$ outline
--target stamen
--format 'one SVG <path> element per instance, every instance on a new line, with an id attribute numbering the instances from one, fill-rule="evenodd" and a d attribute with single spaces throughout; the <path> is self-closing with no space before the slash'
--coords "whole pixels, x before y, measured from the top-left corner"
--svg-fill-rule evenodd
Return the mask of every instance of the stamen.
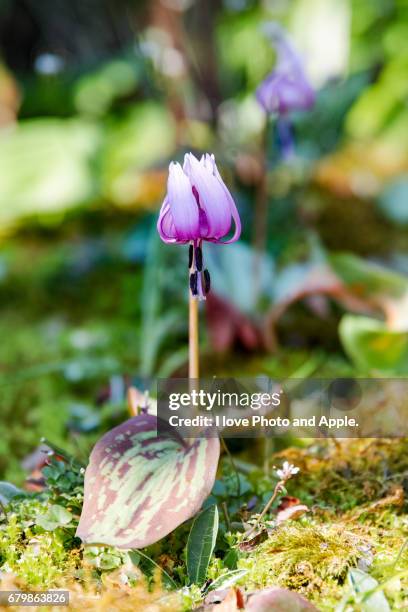
<path id="1" fill-rule="evenodd" d="M 188 265 L 189 269 L 191 268 L 193 264 L 194 248 L 192 244 L 190 244 L 189 247 L 189 263 Z"/>
<path id="2" fill-rule="evenodd" d="M 197 296 L 198 294 L 198 272 L 194 272 L 190 274 L 190 280 L 189 278 L 190 285 L 190 289 L 193 296 Z"/>
<path id="3" fill-rule="evenodd" d="M 195 250 L 195 259 L 196 267 L 197 271 L 201 272 L 203 268 L 203 261 L 202 250 L 200 246 L 197 246 Z"/>
<path id="4" fill-rule="evenodd" d="M 211 286 L 211 280 L 210 275 L 208 269 L 205 269 L 203 273 L 204 281 L 204 290 L 205 294 L 208 294 L 210 290 Z"/>

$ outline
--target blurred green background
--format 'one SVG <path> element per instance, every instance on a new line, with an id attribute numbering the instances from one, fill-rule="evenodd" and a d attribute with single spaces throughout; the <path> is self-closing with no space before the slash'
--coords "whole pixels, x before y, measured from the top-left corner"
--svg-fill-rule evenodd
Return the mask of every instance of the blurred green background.
<path id="1" fill-rule="evenodd" d="M 202 368 L 206 375 L 266 373 L 271 376 L 354 375 L 404 376 L 408 374 L 408 7 L 404 0 L 155 0 L 149 2 L 126 0 L 0 0 L 0 479 L 19 481 L 23 478 L 22 460 L 44 436 L 84 458 L 100 433 L 126 416 L 126 388 L 131 383 L 144 387 L 154 377 L 186 374 L 187 250 L 163 245 L 156 235 L 155 220 L 165 192 L 168 162 L 188 152 L 212 151 L 238 205 L 244 228 L 240 243 L 205 249 L 214 289 L 201 315 Z M 275 52 L 261 31 L 262 22 L 276 20 L 288 30 L 302 56 L 318 97 L 313 111 L 292 116 L 297 157 L 290 162 L 281 162 L 274 118 L 266 118 L 253 96 L 258 84 L 274 66 Z M 266 219 L 260 240 L 257 208 L 262 185 L 266 185 Z M 263 183 L 264 156 L 268 173 Z"/>

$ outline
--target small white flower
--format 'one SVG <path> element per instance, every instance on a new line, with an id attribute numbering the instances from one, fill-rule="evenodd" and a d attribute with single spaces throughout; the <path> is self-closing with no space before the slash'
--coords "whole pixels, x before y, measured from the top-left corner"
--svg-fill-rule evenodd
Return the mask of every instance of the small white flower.
<path id="1" fill-rule="evenodd" d="M 298 473 L 300 469 L 300 468 L 296 467 L 288 462 L 289 461 L 285 461 L 281 469 L 276 469 L 276 473 L 280 480 L 287 480 Z"/>

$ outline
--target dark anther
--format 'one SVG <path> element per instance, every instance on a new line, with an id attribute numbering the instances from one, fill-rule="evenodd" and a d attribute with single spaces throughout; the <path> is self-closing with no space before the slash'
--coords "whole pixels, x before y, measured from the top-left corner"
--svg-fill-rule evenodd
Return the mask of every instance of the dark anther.
<path id="1" fill-rule="evenodd" d="M 204 279 L 204 288 L 205 294 L 208 294 L 210 290 L 211 286 L 211 282 L 210 275 L 208 269 L 205 269 L 203 273 Z"/>
<path id="2" fill-rule="evenodd" d="M 196 247 L 195 254 L 195 259 L 196 267 L 197 271 L 201 272 L 203 268 L 203 262 L 202 251 L 201 247 Z"/>
<path id="3" fill-rule="evenodd" d="M 190 274 L 190 287 L 192 295 L 194 296 L 198 295 L 198 288 L 197 290 L 198 284 L 198 273 L 196 272 L 194 272 Z"/>
<path id="4" fill-rule="evenodd" d="M 194 248 L 192 244 L 190 244 L 189 249 L 189 263 L 188 265 L 189 269 L 192 267 L 193 261 Z"/>

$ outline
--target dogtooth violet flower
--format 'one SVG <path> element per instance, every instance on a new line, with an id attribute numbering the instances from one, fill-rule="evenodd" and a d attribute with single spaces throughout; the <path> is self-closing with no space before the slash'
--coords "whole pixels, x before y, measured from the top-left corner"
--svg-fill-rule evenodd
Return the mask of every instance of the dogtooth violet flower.
<path id="1" fill-rule="evenodd" d="M 287 117 L 290 112 L 310 109 L 315 103 L 315 92 L 308 79 L 300 56 L 282 28 L 277 23 L 266 23 L 263 30 L 271 39 L 277 54 L 277 61 L 274 69 L 257 88 L 256 97 L 265 112 L 278 115 L 277 130 L 282 149 L 283 156 L 288 157 L 293 151 L 293 141 L 290 124 Z"/>
<path id="2" fill-rule="evenodd" d="M 190 244 L 189 251 L 190 288 L 192 296 L 203 299 L 210 289 L 210 274 L 203 266 L 202 242 L 206 241 L 215 243 L 226 244 L 234 242 L 239 238 L 241 231 L 241 223 L 235 203 L 217 168 L 214 155 L 205 154 L 198 160 L 192 153 L 185 155 L 183 166 L 176 162 L 170 162 L 166 196 L 161 208 L 157 224 L 159 235 L 164 242 L 178 244 Z M 230 232 L 234 223 L 234 232 L 232 237 L 225 239 Z"/>

